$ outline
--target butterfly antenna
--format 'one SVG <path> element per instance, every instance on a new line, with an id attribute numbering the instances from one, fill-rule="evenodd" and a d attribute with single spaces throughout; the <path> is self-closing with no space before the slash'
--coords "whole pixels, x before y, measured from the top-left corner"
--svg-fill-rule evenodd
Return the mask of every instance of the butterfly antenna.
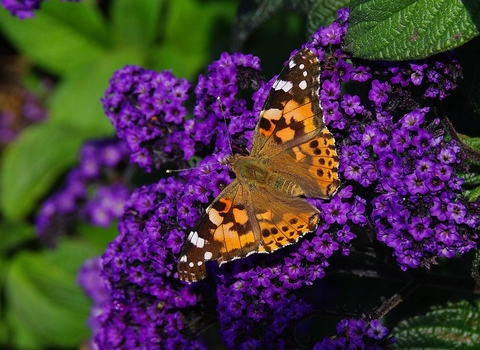
<path id="1" fill-rule="evenodd" d="M 190 171 L 195 168 L 185 168 L 181 169 L 168 169 L 164 171 L 169 174 L 173 173 L 186 171 Z"/>
<path id="2" fill-rule="evenodd" d="M 228 142 L 230 150 L 230 154 L 233 154 L 233 149 L 231 140 L 230 136 L 228 132 L 228 127 L 222 102 L 220 97 L 218 95 L 217 100 L 219 104 L 219 107 L 222 113 L 222 115 L 224 122 L 226 131 L 226 135 Z"/>
<path id="3" fill-rule="evenodd" d="M 198 168 L 199 166 L 200 159 L 196 156 L 193 156 L 188 162 L 191 167 L 187 168 L 173 169 L 166 169 L 165 172 L 169 174 L 174 173 L 182 172 L 187 171 L 191 171 Z"/>

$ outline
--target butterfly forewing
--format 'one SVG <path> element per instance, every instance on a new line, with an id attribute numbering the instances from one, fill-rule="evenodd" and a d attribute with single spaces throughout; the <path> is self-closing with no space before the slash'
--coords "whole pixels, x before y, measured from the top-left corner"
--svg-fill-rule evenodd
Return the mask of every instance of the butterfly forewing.
<path id="1" fill-rule="evenodd" d="M 262 155 L 273 155 L 315 136 L 324 127 L 323 112 L 320 106 L 318 96 L 320 69 L 319 59 L 310 51 L 305 49 L 296 53 L 278 76 L 270 91 L 264 106 L 260 115 L 260 119 L 256 127 L 252 142 L 251 156 Z"/>

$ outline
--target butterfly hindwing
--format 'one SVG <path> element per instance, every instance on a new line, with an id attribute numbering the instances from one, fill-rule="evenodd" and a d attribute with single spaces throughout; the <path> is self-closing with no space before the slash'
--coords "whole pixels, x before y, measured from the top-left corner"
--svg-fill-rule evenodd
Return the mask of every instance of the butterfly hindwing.
<path id="1" fill-rule="evenodd" d="M 269 253 L 286 246 L 296 243 L 298 239 L 307 233 L 315 230 L 318 224 L 319 218 L 319 211 L 303 198 L 280 195 L 277 193 L 260 193 L 258 192 L 253 195 L 254 201 L 255 216 L 260 232 L 262 243 L 258 248 L 257 253 Z"/>
<path id="2" fill-rule="evenodd" d="M 338 157 L 335 150 L 333 137 L 327 129 L 325 127 L 317 136 L 276 155 L 269 160 L 270 167 L 287 179 L 295 182 L 302 188 L 304 196 L 314 198 L 331 198 L 336 191 L 340 183 L 338 177 Z"/>

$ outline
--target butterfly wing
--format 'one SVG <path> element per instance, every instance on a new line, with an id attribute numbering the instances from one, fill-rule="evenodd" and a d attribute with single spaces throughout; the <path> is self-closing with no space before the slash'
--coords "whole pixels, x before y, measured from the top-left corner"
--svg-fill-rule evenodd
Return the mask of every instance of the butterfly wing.
<path id="1" fill-rule="evenodd" d="M 261 243 L 256 252 L 261 253 L 269 253 L 286 246 L 297 242 L 299 238 L 307 233 L 315 230 L 319 221 L 319 210 L 307 202 L 304 198 L 288 196 L 273 192 L 265 192 L 257 191 L 252 193 L 256 219 L 254 224 L 257 225 L 261 236 Z"/>
<path id="2" fill-rule="evenodd" d="M 281 174 L 286 179 L 299 185 L 302 189 L 306 197 L 321 198 L 331 198 L 339 186 L 338 173 L 338 158 L 335 148 L 333 136 L 326 127 L 323 118 L 323 110 L 320 104 L 319 92 L 321 67 L 317 56 L 308 49 L 304 49 L 295 54 L 279 75 L 273 86 L 266 101 L 254 134 L 251 156 L 255 157 L 268 158 L 271 171 Z"/>
<path id="3" fill-rule="evenodd" d="M 252 142 L 251 156 L 271 156 L 315 137 L 324 130 L 323 111 L 320 105 L 318 91 L 320 84 L 320 63 L 317 56 L 307 48 L 296 53 L 281 72 L 272 87 L 260 115 L 260 119 L 255 130 Z"/>
<path id="4" fill-rule="evenodd" d="M 340 182 L 338 178 L 338 165 L 339 161 L 334 146 L 334 141 L 331 134 L 325 128 L 319 135 L 303 143 L 290 148 L 270 158 L 268 162 L 270 169 L 275 169 L 275 172 L 284 178 L 298 185 L 302 188 L 304 196 L 314 198 L 322 198 L 327 199 L 332 197 L 338 188 Z"/>
<path id="5" fill-rule="evenodd" d="M 182 249 L 178 265 L 178 273 L 181 280 L 192 282 L 200 280 L 206 276 L 205 261 L 216 260 L 220 263 L 247 256 L 251 251 L 256 251 L 260 243 L 259 231 L 253 227 L 252 214 L 253 207 L 251 203 L 252 199 L 246 188 L 236 179 L 226 187 L 207 209 L 195 229 L 191 231 Z"/>

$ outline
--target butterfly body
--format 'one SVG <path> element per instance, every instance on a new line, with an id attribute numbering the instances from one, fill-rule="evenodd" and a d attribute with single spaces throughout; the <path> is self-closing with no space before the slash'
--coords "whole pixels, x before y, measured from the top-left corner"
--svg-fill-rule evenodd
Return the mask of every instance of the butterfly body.
<path id="1" fill-rule="evenodd" d="M 220 264 L 255 253 L 269 253 L 298 241 L 301 236 L 316 229 L 320 211 L 308 202 L 305 197 L 330 199 L 338 187 L 338 158 L 335 150 L 333 137 L 325 125 L 318 91 L 320 84 L 320 61 L 311 51 L 305 49 L 295 54 L 273 84 L 263 108 L 253 136 L 251 152 L 248 156 L 234 155 L 227 158 L 229 167 L 236 177 L 209 206 L 196 227 L 189 235 L 181 252 L 178 269 L 180 279 L 190 282 L 200 280 L 206 276 L 205 261 L 217 260 Z"/>
<path id="2" fill-rule="evenodd" d="M 243 156 L 235 155 L 227 159 L 230 165 L 231 170 L 235 173 L 237 179 L 243 186 L 247 187 L 252 191 L 259 190 L 279 192 L 288 195 L 298 196 L 303 195 L 303 190 L 295 182 L 291 181 L 272 169 L 271 164 L 268 158 L 264 158 L 249 156 Z"/>

